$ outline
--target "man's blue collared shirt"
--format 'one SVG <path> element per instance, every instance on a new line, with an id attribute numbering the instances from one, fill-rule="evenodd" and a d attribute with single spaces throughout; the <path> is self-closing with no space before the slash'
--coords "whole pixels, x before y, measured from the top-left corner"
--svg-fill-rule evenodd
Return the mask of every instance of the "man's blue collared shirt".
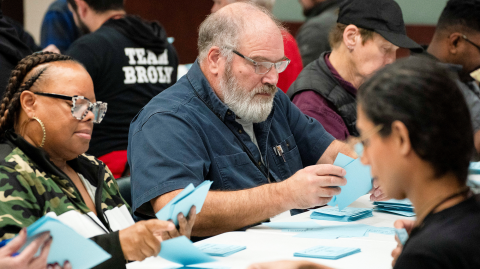
<path id="1" fill-rule="evenodd" d="M 134 212 L 150 215 L 154 213 L 150 203 L 152 199 L 172 191 L 185 188 L 190 182 L 196 186 L 205 180 L 213 181 L 211 190 L 237 190 L 246 189 L 269 183 L 266 177 L 258 168 L 261 161 L 260 151 L 269 168 L 271 180 L 280 181 L 285 180 L 304 167 L 315 164 L 334 139 L 322 126 L 318 121 L 303 114 L 280 89 L 276 94 L 272 111 L 266 121 L 253 125 L 260 152 L 242 127 L 235 119 L 235 115 L 216 95 L 196 62 L 188 73 L 174 85 L 152 99 L 138 114 L 132 121 L 129 132 L 128 159 L 131 169 L 132 199 Z M 254 157 L 255 164 L 243 149 L 239 139 L 246 145 Z M 284 152 L 281 157 L 273 147 L 280 146 Z"/>

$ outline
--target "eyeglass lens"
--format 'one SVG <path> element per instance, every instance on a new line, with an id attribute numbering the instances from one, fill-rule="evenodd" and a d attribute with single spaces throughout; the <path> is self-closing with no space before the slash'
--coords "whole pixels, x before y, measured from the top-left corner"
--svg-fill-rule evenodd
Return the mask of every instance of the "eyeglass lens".
<path id="1" fill-rule="evenodd" d="M 260 74 L 264 74 L 268 72 L 274 65 L 278 73 L 282 73 L 281 72 L 285 71 L 286 67 L 288 66 L 289 62 L 288 60 L 284 60 L 276 63 L 264 62 L 258 62 L 256 66 L 256 73 Z"/>
<path id="2" fill-rule="evenodd" d="M 72 110 L 72 114 L 76 119 L 81 120 L 85 117 L 90 109 L 91 104 L 92 105 L 92 109 L 91 110 L 94 115 L 94 123 L 100 123 L 103 119 L 104 116 L 106 112 L 107 107 L 105 103 L 91 103 L 87 100 L 85 99 L 77 99 L 74 106 Z"/>

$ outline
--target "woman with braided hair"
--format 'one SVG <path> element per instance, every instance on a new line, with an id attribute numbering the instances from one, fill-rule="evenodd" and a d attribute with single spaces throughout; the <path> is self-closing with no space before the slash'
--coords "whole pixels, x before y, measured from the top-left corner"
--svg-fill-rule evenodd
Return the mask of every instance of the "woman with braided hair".
<path id="1" fill-rule="evenodd" d="M 107 167 L 100 161 L 92 156 L 84 154 L 88 149 L 94 123 L 100 123 L 106 112 L 107 104 L 95 100 L 92 80 L 83 66 L 68 56 L 52 53 L 37 53 L 22 59 L 12 72 L 0 109 L 0 240 L 8 239 L 13 237 L 26 227 L 45 215 L 56 217 L 84 236 L 91 239 L 113 256 L 95 268 L 125 268 L 125 261 L 140 260 L 159 254 L 162 238 L 183 235 L 189 237 L 195 218 L 195 208 L 190 211 L 188 219 L 179 214 L 179 230 L 170 222 L 161 221 L 156 219 L 134 223 L 131 217 L 129 206 L 120 195 L 116 181 Z"/>

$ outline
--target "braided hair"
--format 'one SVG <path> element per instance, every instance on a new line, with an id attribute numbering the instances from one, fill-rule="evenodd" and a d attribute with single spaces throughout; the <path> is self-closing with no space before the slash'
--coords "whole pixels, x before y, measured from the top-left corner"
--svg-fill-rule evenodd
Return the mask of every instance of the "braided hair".
<path id="1" fill-rule="evenodd" d="M 13 70 L 9 79 L 9 82 L 0 105 L 0 137 L 4 136 L 6 131 L 13 128 L 20 108 L 20 96 L 23 91 L 29 90 L 47 68 L 44 68 L 38 71 L 30 78 L 27 81 L 23 82 L 29 72 L 36 67 L 42 64 L 51 62 L 62 61 L 69 61 L 76 62 L 72 57 L 50 52 L 39 52 L 28 56 L 21 60 Z"/>

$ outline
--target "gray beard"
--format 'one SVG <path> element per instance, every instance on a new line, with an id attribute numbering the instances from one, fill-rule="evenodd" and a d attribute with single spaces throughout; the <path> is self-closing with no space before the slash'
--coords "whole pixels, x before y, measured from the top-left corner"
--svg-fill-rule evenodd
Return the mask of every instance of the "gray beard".
<path id="1" fill-rule="evenodd" d="M 271 112 L 273 105 L 273 101 L 277 90 L 276 86 L 270 85 L 265 85 L 255 88 L 251 91 L 249 91 L 240 85 L 231 70 L 231 65 L 227 64 L 226 70 L 224 75 L 220 81 L 219 87 L 223 95 L 223 102 L 241 119 L 246 122 L 259 123 L 266 120 Z M 270 97 L 258 96 L 255 95 L 261 93 L 267 93 L 271 95 Z"/>

